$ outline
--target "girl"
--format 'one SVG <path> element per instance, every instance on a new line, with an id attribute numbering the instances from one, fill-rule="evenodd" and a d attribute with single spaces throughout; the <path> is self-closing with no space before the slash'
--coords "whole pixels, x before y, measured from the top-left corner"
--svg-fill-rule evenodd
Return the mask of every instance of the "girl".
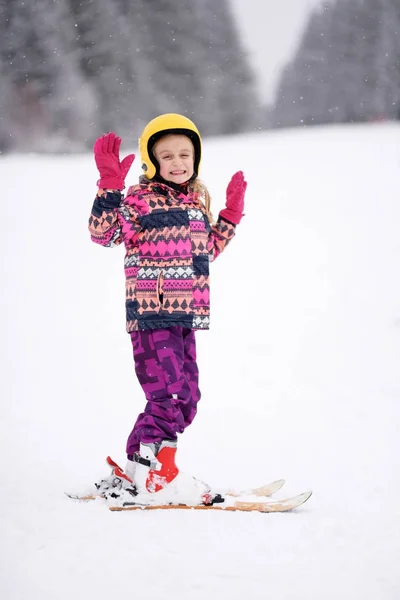
<path id="1" fill-rule="evenodd" d="M 138 184 L 130 187 L 125 198 L 121 193 L 125 186 L 125 178 L 135 157 L 130 155 L 120 161 L 119 154 L 121 139 L 112 133 L 101 136 L 94 145 L 95 160 L 100 176 L 97 194 L 89 221 L 91 240 L 108 248 L 125 243 L 126 307 L 127 330 L 131 337 L 136 374 L 145 394 L 147 402 L 144 412 L 139 415 L 127 442 L 127 459 L 126 473 L 139 493 L 158 494 L 172 484 L 176 493 L 191 487 L 201 493 L 205 492 L 204 485 L 193 478 L 183 479 L 175 463 L 177 436 L 194 420 L 200 395 L 198 384 L 199 373 L 196 362 L 195 329 L 209 329 L 209 263 L 223 251 L 233 237 L 243 215 L 244 197 L 247 185 L 241 171 L 233 176 L 226 193 L 226 206 L 214 224 L 210 211 L 210 195 L 198 178 L 202 148 L 199 131 L 191 120 L 179 114 L 164 114 L 152 120 L 145 128 L 139 140 L 139 146 L 143 172 Z M 101 482 L 103 488 L 112 486 L 112 478 Z"/>

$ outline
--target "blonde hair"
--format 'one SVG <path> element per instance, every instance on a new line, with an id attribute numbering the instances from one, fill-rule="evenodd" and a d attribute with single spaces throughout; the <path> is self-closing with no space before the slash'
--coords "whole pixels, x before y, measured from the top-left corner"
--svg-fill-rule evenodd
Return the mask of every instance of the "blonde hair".
<path id="1" fill-rule="evenodd" d="M 194 193 L 198 194 L 198 199 L 204 210 L 211 224 L 215 224 L 211 211 L 211 197 L 209 192 L 207 188 L 203 182 L 196 177 L 194 181 L 191 183 L 191 187 Z"/>

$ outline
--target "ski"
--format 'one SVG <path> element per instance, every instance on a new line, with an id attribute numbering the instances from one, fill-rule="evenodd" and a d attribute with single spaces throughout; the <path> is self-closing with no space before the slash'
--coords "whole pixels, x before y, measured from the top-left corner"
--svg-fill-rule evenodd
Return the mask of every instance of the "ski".
<path id="1" fill-rule="evenodd" d="M 293 510 L 305 503 L 313 493 L 310 491 L 286 499 L 273 501 L 248 502 L 242 501 L 234 501 L 233 504 L 225 504 L 225 502 L 219 504 L 185 505 L 176 504 L 158 505 L 139 504 L 132 502 L 125 502 L 121 505 L 109 506 L 109 511 L 146 510 L 214 510 L 233 512 L 234 511 L 269 513 L 285 512 Z"/>
<path id="2" fill-rule="evenodd" d="M 271 482 L 262 486 L 251 489 L 241 491 L 229 490 L 221 494 L 224 496 L 234 497 L 238 498 L 242 496 L 252 495 L 260 497 L 268 497 L 272 495 L 281 489 L 285 482 L 284 478 L 276 481 Z M 89 501 L 94 500 L 97 498 L 104 498 L 104 494 L 81 494 L 83 495 L 68 493 L 66 492 L 67 497 L 74 500 L 81 501 Z"/>
<path id="3" fill-rule="evenodd" d="M 272 495 L 281 489 L 285 483 L 285 479 L 280 479 L 252 489 L 239 491 L 237 490 L 230 490 L 221 493 L 224 496 L 234 497 L 238 498 L 247 495 L 252 495 L 260 497 L 267 497 Z M 84 502 L 94 500 L 97 498 L 104 498 L 104 494 L 100 493 L 76 494 L 68 493 L 66 492 L 67 497 L 71 499 Z M 131 480 L 126 475 L 121 467 L 109 456 L 106 459 L 107 464 L 112 468 L 112 471 L 116 478 L 123 479 L 131 483 Z"/>

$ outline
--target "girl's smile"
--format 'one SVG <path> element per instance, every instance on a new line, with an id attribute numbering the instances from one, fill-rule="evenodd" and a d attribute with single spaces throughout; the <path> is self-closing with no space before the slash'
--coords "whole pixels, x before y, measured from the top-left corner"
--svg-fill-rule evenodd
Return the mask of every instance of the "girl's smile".
<path id="1" fill-rule="evenodd" d="M 153 152 L 160 165 L 160 176 L 167 181 L 179 184 L 184 183 L 190 179 L 194 172 L 194 148 L 190 139 L 183 135 L 170 134 L 163 137 L 155 144 Z"/>

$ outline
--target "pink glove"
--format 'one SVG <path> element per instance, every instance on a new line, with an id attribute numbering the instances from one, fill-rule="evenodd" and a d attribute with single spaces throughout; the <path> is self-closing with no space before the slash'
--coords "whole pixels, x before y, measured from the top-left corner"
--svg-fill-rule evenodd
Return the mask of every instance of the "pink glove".
<path id="1" fill-rule="evenodd" d="M 234 174 L 227 188 L 226 195 L 226 208 L 219 212 L 220 217 L 224 218 L 228 221 L 234 224 L 239 224 L 243 215 L 245 190 L 246 192 L 247 183 L 244 179 L 243 171 L 240 171 Z"/>
<path id="2" fill-rule="evenodd" d="M 135 158 L 135 154 L 127 155 L 120 163 L 119 155 L 119 151 L 122 139 L 111 132 L 102 136 L 95 141 L 94 148 L 94 157 L 101 178 L 97 182 L 98 187 L 104 189 L 123 190 L 125 186 L 125 178 Z"/>

